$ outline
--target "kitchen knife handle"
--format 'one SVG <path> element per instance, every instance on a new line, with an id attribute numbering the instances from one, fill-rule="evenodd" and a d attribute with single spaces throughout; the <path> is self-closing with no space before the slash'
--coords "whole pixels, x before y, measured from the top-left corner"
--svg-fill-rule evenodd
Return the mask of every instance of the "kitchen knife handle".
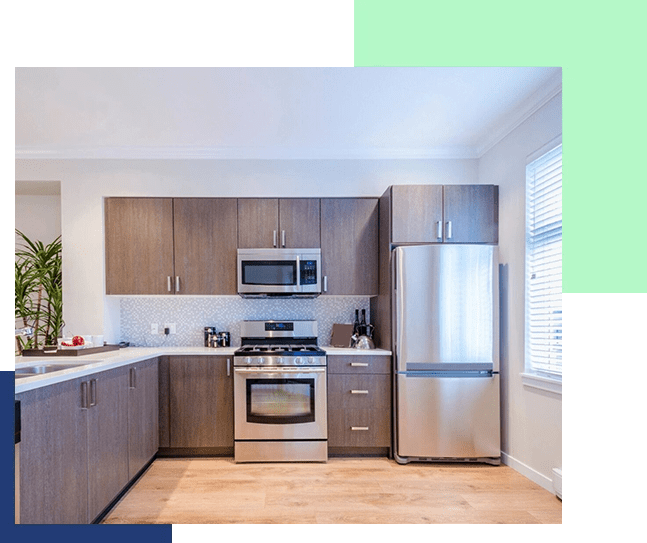
<path id="1" fill-rule="evenodd" d="M 175 291 L 178 292 L 180 291 L 180 277 L 178 276 L 176 276 L 175 281 Z"/>
<path id="2" fill-rule="evenodd" d="M 285 247 L 286 245 L 286 235 L 285 230 L 282 230 L 281 233 L 281 243 L 282 247 Z"/>
<path id="3" fill-rule="evenodd" d="M 437 239 L 442 240 L 442 221 L 437 221 Z"/>
<path id="4" fill-rule="evenodd" d="M 448 240 L 452 238 L 452 223 L 451 221 L 447 221 L 447 235 L 446 239 L 448 239 Z"/>
<path id="5" fill-rule="evenodd" d="M 87 381 L 83 381 L 82 383 L 81 381 L 81 408 L 84 409 L 88 409 L 88 383 Z"/>
<path id="6" fill-rule="evenodd" d="M 275 230 L 273 230 L 273 247 L 277 247 L 277 231 Z"/>
<path id="7" fill-rule="evenodd" d="M 167 288 L 168 292 L 171 292 L 172 286 L 171 280 L 171 276 L 167 276 Z"/>
<path id="8" fill-rule="evenodd" d="M 89 406 L 91 407 L 97 405 L 97 379 L 93 379 L 91 380 L 90 381 L 90 402 Z"/>

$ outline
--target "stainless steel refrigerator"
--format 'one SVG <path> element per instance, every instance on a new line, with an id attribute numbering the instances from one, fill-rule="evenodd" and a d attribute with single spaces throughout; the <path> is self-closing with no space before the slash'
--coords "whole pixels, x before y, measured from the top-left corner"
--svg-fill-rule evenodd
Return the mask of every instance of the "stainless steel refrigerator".
<path id="1" fill-rule="evenodd" d="M 500 429 L 498 331 L 498 250 L 494 245 L 446 245 L 397 246 L 393 251 L 393 315 L 394 352 L 395 458 L 400 464 L 412 461 L 478 461 L 498 464 L 500 460 Z"/>

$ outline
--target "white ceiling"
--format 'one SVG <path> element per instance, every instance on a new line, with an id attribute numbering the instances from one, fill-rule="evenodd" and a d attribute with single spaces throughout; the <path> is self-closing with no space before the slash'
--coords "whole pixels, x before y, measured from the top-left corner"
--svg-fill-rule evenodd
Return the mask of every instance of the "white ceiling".
<path id="1" fill-rule="evenodd" d="M 561 89 L 561 68 L 394 68 L 16 68 L 16 158 L 477 158 Z"/>

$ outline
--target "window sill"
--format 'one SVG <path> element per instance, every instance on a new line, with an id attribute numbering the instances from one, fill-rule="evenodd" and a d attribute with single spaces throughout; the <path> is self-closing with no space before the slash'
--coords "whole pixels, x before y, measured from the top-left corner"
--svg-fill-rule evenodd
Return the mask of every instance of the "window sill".
<path id="1" fill-rule="evenodd" d="M 561 398 L 562 394 L 562 380 L 560 379 L 547 377 L 536 374 L 526 373 L 522 373 L 521 376 L 523 385 L 527 387 L 549 392 Z"/>

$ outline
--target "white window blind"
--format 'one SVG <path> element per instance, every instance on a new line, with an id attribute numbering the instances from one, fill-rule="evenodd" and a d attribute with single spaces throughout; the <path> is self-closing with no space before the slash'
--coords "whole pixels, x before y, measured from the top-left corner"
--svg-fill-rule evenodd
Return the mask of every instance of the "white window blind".
<path id="1" fill-rule="evenodd" d="M 561 144 L 527 165 L 526 172 L 526 349 L 526 371 L 535 372 L 557 378 L 562 375 L 562 170 L 562 146 Z"/>

